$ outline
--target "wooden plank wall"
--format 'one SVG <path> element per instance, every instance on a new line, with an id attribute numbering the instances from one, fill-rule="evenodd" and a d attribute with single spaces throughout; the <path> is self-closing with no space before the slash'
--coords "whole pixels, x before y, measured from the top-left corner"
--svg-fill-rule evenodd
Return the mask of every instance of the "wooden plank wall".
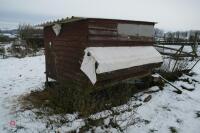
<path id="1" fill-rule="evenodd" d="M 118 32 L 118 31 L 117 27 L 119 23 L 123 23 L 128 24 L 126 23 L 132 24 L 130 23 L 135 24 L 132 22 L 126 21 L 106 20 L 90 19 L 92 20 L 88 20 L 88 45 L 92 47 L 106 46 L 145 46 L 153 45 L 153 37 L 132 36 L 120 35 Z"/>
<path id="2" fill-rule="evenodd" d="M 84 54 L 84 50 L 86 45 L 87 39 L 87 23 L 85 22 L 81 22 L 77 21 L 77 22 L 63 24 L 59 36 L 55 36 L 53 32 L 52 27 L 47 27 L 49 28 L 45 29 L 45 34 L 47 34 L 45 41 L 47 61 L 46 63 L 47 67 L 47 71 L 50 72 L 49 77 L 56 79 L 60 82 L 63 82 L 70 79 L 78 82 L 81 81 L 80 75 L 84 75 L 83 74 L 80 69 L 80 65 L 82 61 L 81 57 L 82 58 Z M 52 48 L 51 50 L 48 46 L 48 42 L 52 40 Z M 84 79 L 86 79 L 85 76 Z"/>

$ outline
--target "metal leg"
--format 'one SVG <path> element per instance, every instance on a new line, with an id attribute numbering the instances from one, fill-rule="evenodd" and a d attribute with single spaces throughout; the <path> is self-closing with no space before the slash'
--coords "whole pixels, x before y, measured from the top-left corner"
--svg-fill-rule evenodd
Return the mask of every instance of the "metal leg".
<path id="1" fill-rule="evenodd" d="M 47 71 L 46 73 L 45 71 L 46 75 L 46 80 L 45 85 L 48 86 L 49 86 L 49 83 Z"/>

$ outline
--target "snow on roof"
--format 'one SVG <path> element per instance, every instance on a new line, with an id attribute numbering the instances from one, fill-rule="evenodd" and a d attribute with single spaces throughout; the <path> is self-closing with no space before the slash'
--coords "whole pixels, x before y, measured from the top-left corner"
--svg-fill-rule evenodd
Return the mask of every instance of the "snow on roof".
<path id="1" fill-rule="evenodd" d="M 90 47 L 85 49 L 85 53 L 83 61 L 80 68 L 88 77 L 93 84 L 95 84 L 97 80 L 96 77 L 96 73 L 99 74 L 127 68 L 130 68 L 135 66 L 139 66 L 147 64 L 163 62 L 162 57 L 158 51 L 152 46 L 138 46 L 136 47 Z M 99 63 L 98 64 L 97 68 L 95 68 L 95 63 Z"/>

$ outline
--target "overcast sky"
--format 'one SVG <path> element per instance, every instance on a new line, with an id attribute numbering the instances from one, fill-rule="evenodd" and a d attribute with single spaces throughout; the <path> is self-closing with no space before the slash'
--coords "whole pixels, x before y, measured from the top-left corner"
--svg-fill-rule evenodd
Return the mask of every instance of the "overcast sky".
<path id="1" fill-rule="evenodd" d="M 195 29 L 200 30 L 200 0 L 0 0 L 0 28 L 15 28 L 19 23 L 23 23 L 38 24 L 48 20 L 53 20 L 59 18 L 70 16 L 98 17 L 105 18 L 127 19 L 132 20 L 141 20 L 158 22 L 156 27 L 164 29 L 173 31 L 178 30 L 186 30 Z"/>

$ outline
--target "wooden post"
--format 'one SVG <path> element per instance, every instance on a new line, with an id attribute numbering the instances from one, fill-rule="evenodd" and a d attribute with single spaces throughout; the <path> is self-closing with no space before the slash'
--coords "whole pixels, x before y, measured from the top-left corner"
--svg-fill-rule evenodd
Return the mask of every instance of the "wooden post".
<path id="1" fill-rule="evenodd" d="M 169 81 L 159 74 L 155 75 L 158 76 L 162 79 L 167 83 L 176 89 L 178 94 L 181 94 L 182 92 L 179 88 L 174 85 Z"/>
<path id="2" fill-rule="evenodd" d="M 200 60 L 200 59 L 198 60 L 197 61 L 194 65 L 193 65 L 189 71 L 190 72 L 196 65 Z"/>
<path id="3" fill-rule="evenodd" d="M 184 47 L 184 45 L 182 45 L 180 49 L 174 54 L 177 55 L 181 54 L 182 51 Z M 179 56 L 176 56 L 176 61 L 174 66 L 172 70 L 173 73 L 174 71 L 176 66 L 179 58 Z"/>
<path id="4" fill-rule="evenodd" d="M 46 82 L 48 82 L 48 76 L 47 72 L 45 72 L 46 74 Z"/>
<path id="5" fill-rule="evenodd" d="M 46 75 L 46 79 L 45 86 L 49 86 L 48 74 L 47 70 L 45 73 Z"/>
<path id="6" fill-rule="evenodd" d="M 198 44 L 197 39 L 198 41 L 197 37 L 198 39 L 198 33 L 196 31 L 194 39 L 193 41 L 194 41 L 192 45 L 191 44 L 192 52 L 196 57 L 198 56 L 197 53 L 197 48 Z"/>

